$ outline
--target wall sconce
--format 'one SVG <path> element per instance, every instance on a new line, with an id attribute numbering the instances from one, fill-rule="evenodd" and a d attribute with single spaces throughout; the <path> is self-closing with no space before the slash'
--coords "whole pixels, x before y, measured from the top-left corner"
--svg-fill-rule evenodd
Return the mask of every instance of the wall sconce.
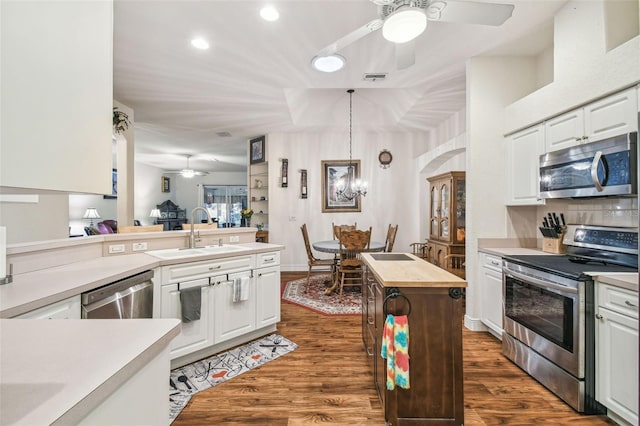
<path id="1" fill-rule="evenodd" d="M 305 169 L 301 169 L 301 198 L 303 199 L 307 199 L 307 170 Z"/>
<path id="2" fill-rule="evenodd" d="M 284 158 L 282 160 L 281 181 L 281 187 L 285 188 L 288 187 L 288 159 Z"/>
<path id="3" fill-rule="evenodd" d="M 90 227 L 94 227 L 94 224 L 93 219 L 100 219 L 100 216 L 96 208 L 87 208 L 83 216 L 84 219 L 90 219 Z"/>
<path id="4" fill-rule="evenodd" d="M 161 214 L 159 209 L 158 208 L 153 208 L 148 216 L 154 218 L 154 224 L 157 225 L 157 219 L 161 217 Z"/>

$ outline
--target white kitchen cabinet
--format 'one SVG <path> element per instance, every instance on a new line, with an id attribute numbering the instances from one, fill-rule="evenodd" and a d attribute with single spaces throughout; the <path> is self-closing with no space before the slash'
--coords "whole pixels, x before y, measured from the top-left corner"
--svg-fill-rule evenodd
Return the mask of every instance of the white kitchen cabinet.
<path id="1" fill-rule="evenodd" d="M 20 315 L 14 318 L 21 319 L 81 319 L 81 296 L 78 295 L 73 297 L 66 299 Z"/>
<path id="2" fill-rule="evenodd" d="M 589 104 L 584 107 L 566 113 L 548 120 L 544 123 L 545 129 L 545 140 L 546 152 L 554 151 L 585 143 L 589 143 L 638 130 L 637 111 L 637 96 L 633 87 Z"/>
<path id="3" fill-rule="evenodd" d="M 213 292 L 209 284 L 209 278 L 203 278 L 195 280 L 172 284 L 163 285 L 161 293 L 161 318 L 182 318 L 182 314 L 180 298 L 180 290 L 195 287 L 201 287 L 201 319 L 187 323 L 182 322 L 182 332 L 171 342 L 170 349 L 170 355 L 171 359 L 179 357 L 210 346 L 214 344 L 214 328 L 212 312 L 213 301 Z"/>
<path id="4" fill-rule="evenodd" d="M 481 265 L 480 291 L 481 309 L 481 321 L 489 330 L 496 337 L 501 340 L 503 327 L 503 313 L 502 274 L 502 259 L 500 257 L 485 253 L 480 253 Z"/>
<path id="5" fill-rule="evenodd" d="M 83 193 L 111 194 L 112 177 L 113 37 L 113 1 L 68 2 L 2 1 L 0 35 L 2 40 L 0 85 L 2 89 L 0 164 L 0 186 L 56 190 Z"/>
<path id="6" fill-rule="evenodd" d="M 281 299 L 280 294 L 280 269 L 279 265 L 255 270 L 254 273 L 256 284 L 256 298 L 257 302 L 256 313 L 256 328 L 259 328 L 278 323 L 280 320 L 280 303 Z"/>
<path id="7" fill-rule="evenodd" d="M 596 331 L 596 346 L 597 350 L 596 365 L 596 398 L 599 402 L 607 407 L 609 417 L 621 424 L 638 425 L 638 419 L 638 305 L 638 293 L 606 284 L 597 283 L 598 301 Z"/>
<path id="8" fill-rule="evenodd" d="M 539 156 L 544 153 L 545 146 L 544 133 L 544 127 L 541 125 L 537 125 L 510 136 L 508 140 L 507 154 L 508 176 L 508 198 L 506 202 L 507 205 L 531 205 L 544 204 L 544 200 L 539 197 Z"/>
<path id="9" fill-rule="evenodd" d="M 256 329 L 256 322 L 255 318 L 256 304 L 260 302 L 256 300 L 255 280 L 251 279 L 251 271 L 246 271 L 241 273 L 229 274 L 228 280 L 225 278 L 212 283 L 214 296 L 213 314 L 214 328 L 214 343 L 217 344 L 250 332 Z M 234 288 L 234 279 L 248 278 L 249 294 L 247 300 L 234 302 L 233 300 Z"/>

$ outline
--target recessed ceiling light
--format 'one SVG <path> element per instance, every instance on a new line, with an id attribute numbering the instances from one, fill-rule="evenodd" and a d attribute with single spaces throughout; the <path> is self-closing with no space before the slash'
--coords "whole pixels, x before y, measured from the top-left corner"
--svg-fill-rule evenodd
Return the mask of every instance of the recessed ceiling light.
<path id="1" fill-rule="evenodd" d="M 198 49 L 205 50 L 209 48 L 209 44 L 205 39 L 201 38 L 195 38 L 191 40 L 192 47 L 193 46 Z"/>
<path id="2" fill-rule="evenodd" d="M 317 56 L 312 59 L 312 65 L 316 70 L 329 73 L 337 71 L 343 68 L 346 63 L 346 59 L 340 55 L 336 54 L 325 56 Z"/>
<path id="3" fill-rule="evenodd" d="M 271 6 L 264 6 L 260 11 L 260 16 L 265 20 L 270 22 L 275 21 L 279 19 L 279 13 L 277 9 L 275 7 Z"/>

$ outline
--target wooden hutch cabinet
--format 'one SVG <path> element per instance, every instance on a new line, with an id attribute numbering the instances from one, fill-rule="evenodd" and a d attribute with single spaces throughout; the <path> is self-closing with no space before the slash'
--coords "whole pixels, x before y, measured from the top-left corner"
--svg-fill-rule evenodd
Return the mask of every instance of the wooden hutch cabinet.
<path id="1" fill-rule="evenodd" d="M 465 172 L 459 171 L 453 171 L 428 178 L 430 189 L 430 201 L 429 236 L 426 249 L 426 257 L 428 261 L 439 266 L 443 266 L 445 256 L 452 254 L 465 254 L 465 199 L 466 195 Z"/>

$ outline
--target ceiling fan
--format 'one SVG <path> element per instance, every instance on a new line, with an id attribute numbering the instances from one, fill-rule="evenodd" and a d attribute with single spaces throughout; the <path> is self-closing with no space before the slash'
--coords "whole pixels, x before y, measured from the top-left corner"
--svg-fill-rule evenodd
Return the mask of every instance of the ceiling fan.
<path id="1" fill-rule="evenodd" d="M 191 178 L 197 175 L 198 176 L 203 176 L 208 174 L 208 172 L 202 171 L 198 171 L 190 168 L 189 161 L 191 157 L 191 155 L 186 155 L 187 162 L 187 166 L 185 169 L 179 170 L 170 171 L 166 171 L 166 173 L 174 173 L 179 174 L 184 177 L 187 178 Z"/>
<path id="2" fill-rule="evenodd" d="M 421 34 L 427 27 L 427 21 L 432 21 L 499 26 L 512 16 L 514 5 L 510 4 L 492 3 L 456 0 L 369 0 L 377 5 L 379 18 L 371 21 L 334 42 L 320 51 L 316 57 L 325 57 L 333 55 L 347 46 L 375 31 L 382 29 L 383 37 L 395 44 L 398 70 L 407 68 L 415 63 L 415 38 Z"/>

